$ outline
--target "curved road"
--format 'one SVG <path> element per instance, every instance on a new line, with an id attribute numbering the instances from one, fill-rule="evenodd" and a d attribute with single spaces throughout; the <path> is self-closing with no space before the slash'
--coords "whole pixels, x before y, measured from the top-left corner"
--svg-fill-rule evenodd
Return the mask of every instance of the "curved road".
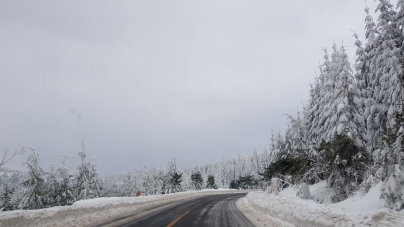
<path id="1" fill-rule="evenodd" d="M 232 194 L 212 195 L 176 202 L 171 204 L 153 208 L 127 217 L 116 219 L 106 223 L 96 226 L 98 227 L 115 226 L 128 227 L 137 226 L 170 227 L 187 227 L 191 226 L 202 227 L 225 227 L 229 226 L 234 227 L 238 226 L 243 227 L 252 227 L 254 226 L 238 209 L 235 204 L 235 201 L 240 198 L 245 196 L 246 193 L 236 193 Z"/>

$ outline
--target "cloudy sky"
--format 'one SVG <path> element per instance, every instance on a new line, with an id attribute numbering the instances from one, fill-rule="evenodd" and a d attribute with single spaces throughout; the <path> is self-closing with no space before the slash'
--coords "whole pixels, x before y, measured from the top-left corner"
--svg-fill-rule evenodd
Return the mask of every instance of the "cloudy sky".
<path id="1" fill-rule="evenodd" d="M 316 74 L 323 47 L 331 47 L 333 40 L 340 45 L 343 40 L 353 62 L 355 49 L 351 29 L 356 31 L 363 40 L 364 16 L 364 0 L 307 0 L 189 1 L 16 1 L 0 1 L 0 149 L 19 149 L 24 146 L 31 146 L 40 154 L 42 167 L 47 170 L 51 163 L 61 163 L 61 154 L 70 154 L 72 167 L 78 163 L 77 154 L 80 150 L 80 133 L 84 139 L 88 155 L 95 156 L 103 175 L 119 173 L 138 165 L 157 167 L 166 166 L 174 153 L 178 156 L 179 167 L 190 167 L 251 154 L 254 148 L 261 152 L 268 143 L 272 131 L 285 130 L 286 119 L 282 114 L 296 114 L 298 107 L 308 99 L 309 83 Z M 26 155 L 14 158 L 6 167 L 19 169 Z M 367 1 L 373 12 L 376 3 Z"/>

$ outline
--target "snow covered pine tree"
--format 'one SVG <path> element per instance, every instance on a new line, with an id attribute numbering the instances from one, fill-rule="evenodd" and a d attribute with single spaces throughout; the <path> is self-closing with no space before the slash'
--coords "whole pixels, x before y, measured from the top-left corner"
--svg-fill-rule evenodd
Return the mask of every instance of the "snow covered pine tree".
<path id="1" fill-rule="evenodd" d="M 25 174 L 24 179 L 21 183 L 24 189 L 23 197 L 20 203 L 20 207 L 23 209 L 39 209 L 44 207 L 44 200 L 46 193 L 45 188 L 44 172 L 41 167 L 38 166 L 39 160 L 39 156 L 34 150 L 23 165 L 26 165 L 29 171 Z"/>

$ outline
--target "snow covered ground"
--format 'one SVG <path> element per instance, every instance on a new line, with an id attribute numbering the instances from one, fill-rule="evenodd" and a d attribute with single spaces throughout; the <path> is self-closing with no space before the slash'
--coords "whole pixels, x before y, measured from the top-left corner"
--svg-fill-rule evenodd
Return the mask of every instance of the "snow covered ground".
<path id="1" fill-rule="evenodd" d="M 251 192 L 247 194 L 246 201 L 250 207 L 251 216 L 261 220 L 263 226 L 288 226 L 288 223 L 298 226 L 311 226 L 309 227 L 319 226 L 404 226 L 404 210 L 399 212 L 384 208 L 384 201 L 380 199 L 380 188 L 381 184 L 379 184 L 369 190 L 368 194 L 362 195 L 358 194 L 339 203 L 331 204 L 323 204 L 317 203 L 312 200 L 305 200 L 295 197 L 298 189 L 290 187 L 280 192 L 278 196 L 264 192 Z M 327 196 L 325 185 L 324 181 L 309 187 L 312 194 L 316 197 Z"/>
<path id="2" fill-rule="evenodd" d="M 273 217 L 262 209 L 257 208 L 250 203 L 248 201 L 245 197 L 238 200 L 237 199 L 236 205 L 239 210 L 257 227 L 293 227 L 294 225 Z"/>
<path id="3" fill-rule="evenodd" d="M 85 226 L 103 222 L 116 217 L 124 216 L 139 209 L 152 207 L 180 200 L 209 194 L 228 193 L 236 190 L 221 189 L 216 190 L 207 190 L 183 192 L 171 194 L 134 197 L 119 197 L 99 198 L 79 201 L 69 206 L 64 206 L 54 207 L 36 210 L 19 210 L 3 212 L 0 212 L 0 227 L 42 226 L 52 226 L 56 227 L 61 226 Z"/>

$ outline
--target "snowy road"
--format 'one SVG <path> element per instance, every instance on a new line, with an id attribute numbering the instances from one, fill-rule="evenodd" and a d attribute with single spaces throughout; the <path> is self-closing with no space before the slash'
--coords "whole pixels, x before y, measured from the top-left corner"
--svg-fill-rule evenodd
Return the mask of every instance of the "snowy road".
<path id="1" fill-rule="evenodd" d="M 235 203 L 239 198 L 245 197 L 245 193 L 238 193 L 236 194 L 212 195 L 177 202 L 167 205 L 146 209 L 129 216 L 119 218 L 96 226 L 98 227 L 115 226 L 129 227 L 134 226 L 173 227 L 180 226 L 210 226 L 214 227 L 233 226 L 247 227 L 254 226 L 243 214 L 236 206 Z"/>

